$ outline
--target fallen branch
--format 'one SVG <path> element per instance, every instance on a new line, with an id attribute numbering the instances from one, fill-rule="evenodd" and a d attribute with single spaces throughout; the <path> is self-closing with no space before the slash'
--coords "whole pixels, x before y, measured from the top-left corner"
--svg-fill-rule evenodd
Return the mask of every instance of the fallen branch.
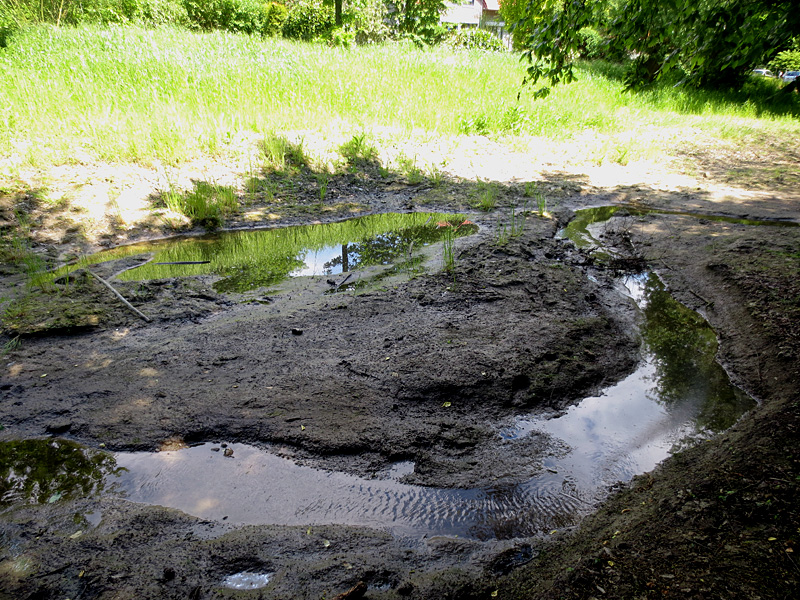
<path id="1" fill-rule="evenodd" d="M 713 306 L 714 302 L 708 300 L 696 292 L 690 289 L 688 291 L 699 299 L 704 302 L 706 306 Z"/>
<path id="2" fill-rule="evenodd" d="M 363 597 L 367 591 L 368 587 L 363 581 L 359 581 L 353 588 L 334 597 L 333 600 L 355 600 L 359 599 Z"/>
<path id="3" fill-rule="evenodd" d="M 164 262 L 155 262 L 151 264 L 155 265 L 189 265 L 206 264 L 210 264 L 211 260 L 206 260 L 202 261 L 186 261 Z M 137 265 L 138 267 L 143 265 Z"/>
<path id="4" fill-rule="evenodd" d="M 108 288 L 117 298 L 123 302 L 126 306 L 140 317 L 147 322 L 151 322 L 151 319 L 145 315 L 131 304 L 110 284 L 107 281 L 88 269 L 80 269 L 87 272 Z"/>
<path id="5" fill-rule="evenodd" d="M 349 273 L 334 289 L 334 291 L 338 291 L 340 287 L 344 285 L 351 277 L 353 273 Z"/>

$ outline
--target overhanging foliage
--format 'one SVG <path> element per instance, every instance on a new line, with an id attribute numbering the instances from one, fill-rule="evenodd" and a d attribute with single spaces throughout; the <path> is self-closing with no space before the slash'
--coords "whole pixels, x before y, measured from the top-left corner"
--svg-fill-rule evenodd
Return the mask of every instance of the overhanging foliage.
<path id="1" fill-rule="evenodd" d="M 764 64 L 780 50 L 787 48 L 800 27 L 800 14 L 793 0 L 632 0 L 610 0 L 593 4 L 585 0 L 530 0 L 515 27 L 530 31 L 523 55 L 529 62 L 526 81 L 532 84 L 546 84 L 534 93 L 545 96 L 550 86 L 574 81 L 573 62 L 581 43 L 578 32 L 584 27 L 593 27 L 605 33 L 612 48 L 633 58 L 634 63 L 629 75 L 629 86 L 636 87 L 668 76 L 678 82 L 703 87 L 735 87 L 741 84 L 753 66 Z"/>

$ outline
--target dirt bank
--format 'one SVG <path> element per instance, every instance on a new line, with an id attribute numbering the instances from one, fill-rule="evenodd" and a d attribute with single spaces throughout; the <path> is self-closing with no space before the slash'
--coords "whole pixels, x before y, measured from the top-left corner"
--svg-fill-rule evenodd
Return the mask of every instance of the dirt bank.
<path id="1" fill-rule="evenodd" d="M 583 267 L 594 259 L 554 236 L 580 206 L 645 199 L 655 207 L 764 218 L 796 218 L 797 197 L 789 193 L 765 202 L 647 187 L 600 189 L 567 176 L 547 184 L 556 218 L 528 217 L 523 235 L 498 243 L 507 207 L 524 203 L 521 186 L 502 185 L 500 208 L 476 219 L 482 233 L 459 240 L 455 274 L 438 271 L 374 292 L 323 294 L 331 286 L 321 277 L 263 292 L 259 299 L 216 294 L 209 279 L 116 285 L 153 322 L 147 323 L 124 309 L 94 278 L 77 279 L 70 288 L 20 306 L 13 322 L 35 322 L 48 297 L 65 304 L 44 308 L 45 334 L 26 338 L 4 358 L 0 420 L 4 441 L 56 435 L 108 450 L 148 450 L 207 441 L 238 441 L 267 447 L 306 464 L 368 476 L 401 459 L 416 462 L 410 483 L 462 488 L 519 482 L 542 470 L 541 458 L 554 450 L 543 437 L 504 441 L 497 432 L 517 414 L 560 409 L 630 372 L 636 360 L 632 305 L 612 289 L 609 270 L 588 278 Z M 728 433 L 680 454 L 622 489 L 576 530 L 568 525 L 552 536 L 487 542 L 441 537 L 413 543 L 365 528 L 240 526 L 200 520 L 172 510 L 108 498 L 80 497 L 6 508 L 0 523 L 0 582 L 7 598 L 329 598 L 365 581 L 369 598 L 724 597 L 796 598 L 798 573 L 792 549 L 797 535 L 798 456 L 793 450 L 797 424 L 799 228 L 745 226 L 676 215 L 654 215 L 616 218 L 608 225 L 607 238 L 656 270 L 680 300 L 702 312 L 719 334 L 722 365 L 762 404 Z M 342 201 L 364 213 L 420 207 L 463 211 L 477 186 L 462 182 L 446 187 L 349 186 L 344 180 L 330 208 Z M 273 573 L 269 586 L 252 592 L 222 588 L 223 578 L 243 570 Z M 4 281 L 8 295 L 22 296 L 13 268 Z M 75 314 L 71 321 L 52 321 L 54 315 Z M 303 221 L 300 211 L 285 222 Z M 80 299 L 80 312 L 66 309 Z"/>

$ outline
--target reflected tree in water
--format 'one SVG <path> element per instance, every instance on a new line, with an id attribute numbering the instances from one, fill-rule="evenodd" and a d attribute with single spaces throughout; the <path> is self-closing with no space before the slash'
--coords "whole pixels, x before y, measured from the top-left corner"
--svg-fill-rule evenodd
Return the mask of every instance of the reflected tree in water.
<path id="1" fill-rule="evenodd" d="M 43 503 L 98 494 L 104 490 L 106 477 L 117 472 L 116 461 L 111 454 L 91 449 L 71 441 L 55 439 L 34 440 L 0 442 L 0 504 L 25 503 Z"/>
<path id="2" fill-rule="evenodd" d="M 731 426 L 741 414 L 753 404 L 747 396 L 731 384 L 727 375 L 716 360 L 717 342 L 714 332 L 700 315 L 676 301 L 669 293 L 660 279 L 654 274 L 650 274 L 645 282 L 644 291 L 645 304 L 644 308 L 645 322 L 641 331 L 644 342 L 656 368 L 654 384 L 660 400 L 669 406 L 688 401 L 698 404 L 701 408 L 697 419 L 698 427 L 714 431 L 721 431 Z"/>

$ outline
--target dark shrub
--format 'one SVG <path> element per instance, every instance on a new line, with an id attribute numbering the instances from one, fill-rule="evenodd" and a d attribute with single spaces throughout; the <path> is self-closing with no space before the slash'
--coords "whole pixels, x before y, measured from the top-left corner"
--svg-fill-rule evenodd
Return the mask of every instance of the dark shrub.
<path id="1" fill-rule="evenodd" d="M 309 41 L 314 39 L 328 37 L 335 26 L 335 19 L 333 7 L 324 5 L 317 0 L 304 0 L 291 6 L 283 26 L 283 36 L 290 39 Z"/>

